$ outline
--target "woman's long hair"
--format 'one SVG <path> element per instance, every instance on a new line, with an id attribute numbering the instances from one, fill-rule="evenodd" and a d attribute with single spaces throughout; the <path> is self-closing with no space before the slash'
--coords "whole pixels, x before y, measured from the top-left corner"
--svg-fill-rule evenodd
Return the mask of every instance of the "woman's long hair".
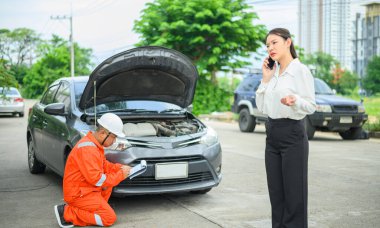
<path id="1" fill-rule="evenodd" d="M 268 36 L 272 34 L 275 35 L 277 35 L 281 37 L 286 40 L 290 38 L 291 38 L 291 34 L 290 34 L 289 30 L 288 30 L 284 28 L 277 28 L 273 29 L 266 35 L 265 40 L 266 41 Z M 291 54 L 293 58 L 297 58 L 297 54 L 295 49 L 294 47 L 293 40 L 291 41 L 290 50 Z"/>

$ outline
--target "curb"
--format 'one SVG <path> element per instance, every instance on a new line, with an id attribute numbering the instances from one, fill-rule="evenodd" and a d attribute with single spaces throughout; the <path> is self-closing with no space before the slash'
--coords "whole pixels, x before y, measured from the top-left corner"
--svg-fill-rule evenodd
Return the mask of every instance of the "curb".
<path id="1" fill-rule="evenodd" d="M 372 138 L 380 138 L 380 132 L 369 132 L 369 137 Z"/>

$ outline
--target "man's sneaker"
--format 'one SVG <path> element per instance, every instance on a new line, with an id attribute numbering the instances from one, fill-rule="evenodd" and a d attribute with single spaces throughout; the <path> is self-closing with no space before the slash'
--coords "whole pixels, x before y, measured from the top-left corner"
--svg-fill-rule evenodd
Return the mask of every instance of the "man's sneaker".
<path id="1" fill-rule="evenodd" d="M 64 228 L 73 227 L 73 224 L 65 221 L 64 216 L 64 210 L 65 204 L 61 204 L 63 205 L 55 205 L 54 208 L 55 213 L 57 220 L 58 223 L 61 228 Z"/>

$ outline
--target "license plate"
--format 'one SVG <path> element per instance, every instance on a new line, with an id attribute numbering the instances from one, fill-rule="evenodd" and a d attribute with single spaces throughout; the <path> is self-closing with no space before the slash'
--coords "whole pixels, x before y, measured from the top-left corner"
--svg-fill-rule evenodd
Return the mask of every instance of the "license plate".
<path id="1" fill-rule="evenodd" d="M 188 177 L 188 163 L 186 162 L 177 162 L 175 163 L 157 163 L 155 166 L 155 178 L 156 180 L 165 179 L 186 178 Z"/>
<path id="2" fill-rule="evenodd" d="M 340 117 L 340 123 L 352 123 L 352 117 Z"/>

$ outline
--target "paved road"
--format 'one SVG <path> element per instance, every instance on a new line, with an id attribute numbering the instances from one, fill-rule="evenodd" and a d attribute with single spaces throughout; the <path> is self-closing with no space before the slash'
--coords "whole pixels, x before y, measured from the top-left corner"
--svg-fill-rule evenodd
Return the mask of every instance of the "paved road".
<path id="1" fill-rule="evenodd" d="M 241 133 L 236 123 L 228 123 L 205 121 L 218 132 L 223 150 L 223 179 L 221 184 L 206 195 L 174 194 L 147 196 L 134 196 L 123 198 L 111 198 L 111 202 L 119 218 L 114 227 L 203 227 L 254 227 L 263 228 L 270 227 L 270 210 L 266 182 L 264 163 L 264 152 L 265 131 L 260 125 L 255 133 Z M 343 141 L 335 134 L 317 133 L 315 139 L 310 142 L 309 173 L 309 226 L 321 228 L 379 227 L 380 221 L 380 139 L 350 141 Z M 0 227 L 57 227 L 52 206 L 62 202 L 62 179 L 48 169 L 43 175 L 33 175 L 29 173 L 27 165 L 27 150 L 25 132 L 27 120 L 27 114 L 24 118 L 0 116 Z"/>

